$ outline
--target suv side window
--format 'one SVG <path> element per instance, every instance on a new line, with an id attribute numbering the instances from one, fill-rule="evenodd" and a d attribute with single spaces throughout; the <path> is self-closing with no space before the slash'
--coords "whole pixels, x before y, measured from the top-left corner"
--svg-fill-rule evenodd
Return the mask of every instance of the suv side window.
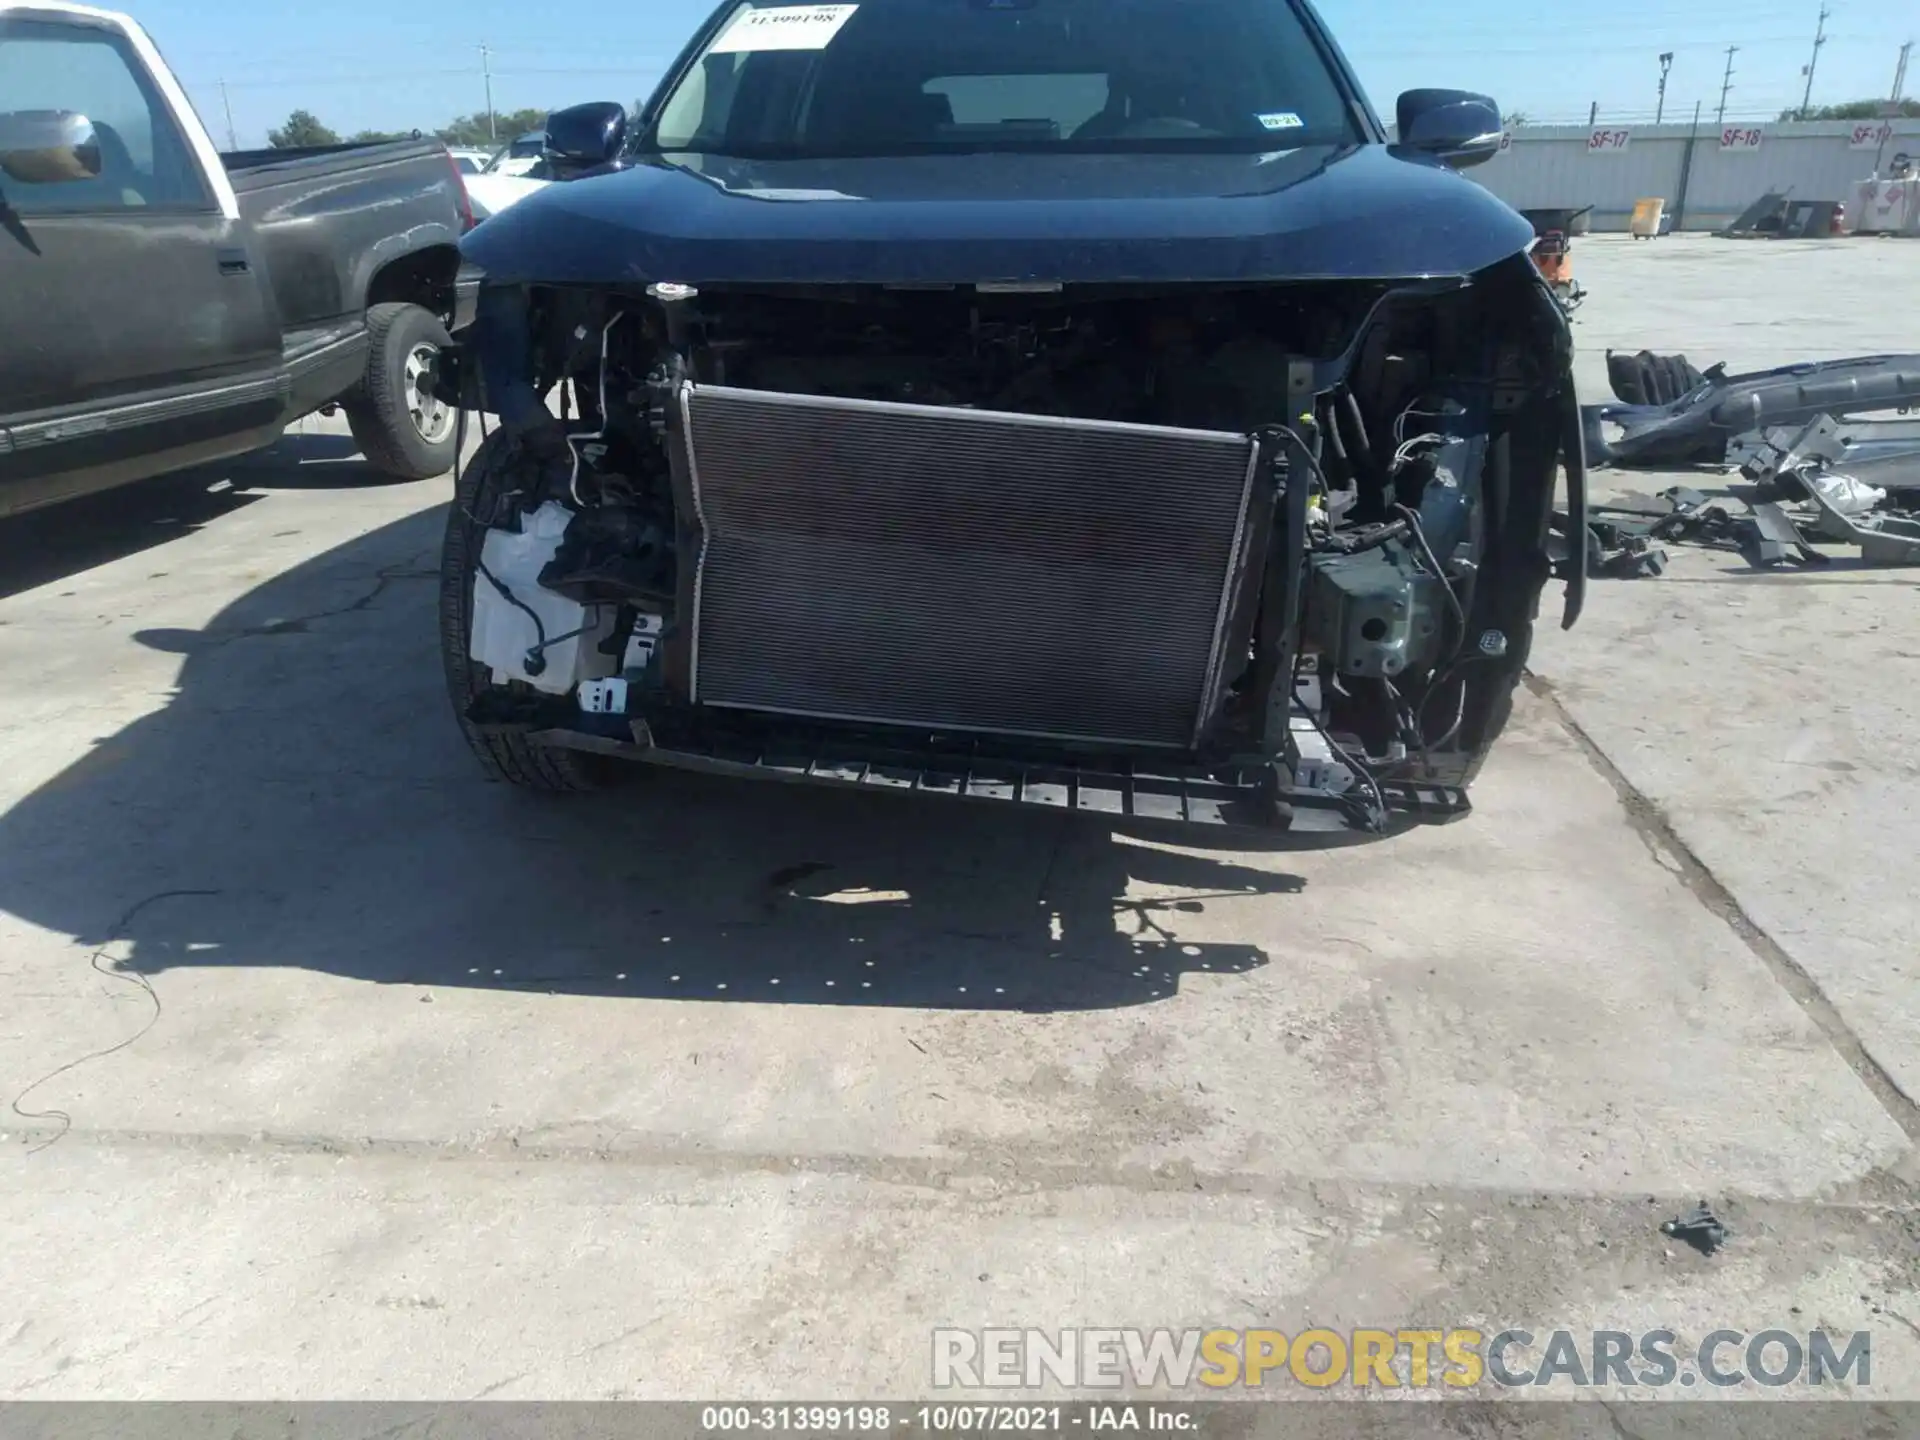
<path id="1" fill-rule="evenodd" d="M 99 154 L 99 175 L 78 179 L 38 180 L 30 163 L 0 168 L 0 191 L 9 207 L 23 215 L 213 209 L 215 205 L 186 140 L 126 38 L 111 31 L 77 24 L 0 18 L 0 137 L 7 135 L 9 118 L 25 124 L 36 112 L 83 116 L 91 123 Z"/>

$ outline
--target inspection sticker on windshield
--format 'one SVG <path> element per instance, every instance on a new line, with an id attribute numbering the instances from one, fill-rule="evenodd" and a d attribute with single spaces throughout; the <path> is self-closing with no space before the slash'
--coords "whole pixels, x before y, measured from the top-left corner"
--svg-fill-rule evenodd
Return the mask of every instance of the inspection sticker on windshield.
<path id="1" fill-rule="evenodd" d="M 1304 121 L 1296 112 L 1273 112 L 1257 115 L 1258 122 L 1268 131 L 1275 131 L 1298 128 L 1304 128 Z"/>
<path id="2" fill-rule="evenodd" d="M 857 3 L 787 6 L 744 10 L 734 19 L 711 47 L 710 53 L 718 54 L 769 51 L 823 50 L 858 8 Z"/>

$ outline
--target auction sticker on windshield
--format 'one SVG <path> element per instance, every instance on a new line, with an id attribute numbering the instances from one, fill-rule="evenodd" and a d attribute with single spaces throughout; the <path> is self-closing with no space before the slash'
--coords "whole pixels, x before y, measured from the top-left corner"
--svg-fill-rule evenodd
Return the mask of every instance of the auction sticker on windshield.
<path id="1" fill-rule="evenodd" d="M 711 47 L 710 53 L 718 54 L 769 51 L 823 50 L 859 7 L 856 3 L 778 7 L 746 10 L 737 15 Z"/>

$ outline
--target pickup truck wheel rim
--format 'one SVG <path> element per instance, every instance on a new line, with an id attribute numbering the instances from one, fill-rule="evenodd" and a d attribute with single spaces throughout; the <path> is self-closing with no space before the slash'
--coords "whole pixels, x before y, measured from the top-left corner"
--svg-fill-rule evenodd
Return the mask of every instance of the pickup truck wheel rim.
<path id="1" fill-rule="evenodd" d="M 406 403 L 412 422 L 423 440 L 431 444 L 439 443 L 450 431 L 454 419 L 452 408 L 432 394 L 437 347 L 423 343 L 414 347 L 408 354 L 405 367 Z"/>

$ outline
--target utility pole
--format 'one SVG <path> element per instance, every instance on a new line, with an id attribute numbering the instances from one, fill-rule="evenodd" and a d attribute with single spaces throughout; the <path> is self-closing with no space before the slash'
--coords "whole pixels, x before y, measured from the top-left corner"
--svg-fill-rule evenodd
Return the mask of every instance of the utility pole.
<path id="1" fill-rule="evenodd" d="M 1902 44 L 1890 101 L 1884 108 L 1885 125 L 1881 129 L 1882 139 L 1876 151 L 1874 177 L 1879 176 L 1887 144 L 1890 140 L 1894 122 L 1900 117 L 1902 99 L 1908 64 L 1913 42 Z"/>
<path id="2" fill-rule="evenodd" d="M 219 83 L 226 123 L 230 151 L 238 151 L 239 147 L 237 143 L 226 82 L 223 77 Z"/>
<path id="3" fill-rule="evenodd" d="M 1671 229 L 1677 233 L 1684 228 L 1691 173 L 1696 153 L 1702 106 L 1702 101 L 1696 101 L 1691 128 L 1682 152 L 1682 160 Z"/>
<path id="4" fill-rule="evenodd" d="M 1597 125 L 1598 104 L 1597 100 L 1592 102 L 1590 106 L 1589 127 Z"/>
<path id="5" fill-rule="evenodd" d="M 1730 91 L 1733 74 L 1733 57 L 1741 47 L 1729 46 L 1725 52 L 1727 57 L 1720 100 L 1715 124 L 1723 127 L 1727 103 L 1727 98 Z"/>
<path id="6" fill-rule="evenodd" d="M 1664 104 L 1669 74 L 1674 58 L 1674 52 L 1665 52 L 1659 55 L 1660 75 L 1655 125 L 1659 125 L 1662 121 L 1664 113 Z"/>
<path id="7" fill-rule="evenodd" d="M 1804 121 L 1807 117 L 1819 50 L 1826 42 L 1824 27 L 1826 19 L 1830 17 L 1831 11 L 1823 4 L 1819 14 L 1817 30 L 1809 63 L 1805 68 L 1806 84 L 1798 118 Z"/>
<path id="8" fill-rule="evenodd" d="M 487 117 L 490 141 L 497 140 L 497 128 L 491 89 L 490 48 L 487 44 L 483 43 L 478 47 L 482 61 L 485 90 Z"/>

